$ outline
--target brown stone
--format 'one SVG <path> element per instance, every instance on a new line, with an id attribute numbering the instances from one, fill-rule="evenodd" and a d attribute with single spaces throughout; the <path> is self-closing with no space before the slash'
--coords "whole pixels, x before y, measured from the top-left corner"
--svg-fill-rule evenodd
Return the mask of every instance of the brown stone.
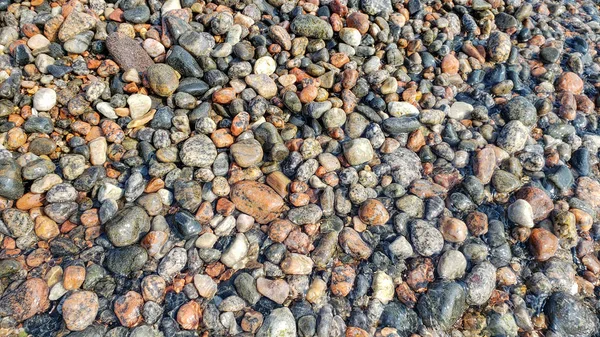
<path id="1" fill-rule="evenodd" d="M 148 255 L 153 256 L 159 253 L 161 249 L 168 240 L 168 234 L 164 232 L 160 231 L 151 231 L 143 238 L 141 242 L 141 246 L 147 250 Z"/>
<path id="2" fill-rule="evenodd" d="M 454 75 L 458 73 L 459 67 L 459 62 L 457 58 L 452 54 L 447 54 L 442 60 L 441 67 L 442 71 L 450 75 Z"/>
<path id="3" fill-rule="evenodd" d="M 382 225 L 386 223 L 390 218 L 389 214 L 384 205 L 379 200 L 375 199 L 368 199 L 360 205 L 359 214 L 360 220 L 369 225 Z"/>
<path id="4" fill-rule="evenodd" d="M 408 138 L 406 147 L 412 151 L 416 153 L 426 144 L 425 139 L 423 133 L 420 128 L 410 133 L 409 138 Z"/>
<path id="5" fill-rule="evenodd" d="M 559 78 L 556 84 L 558 91 L 566 91 L 570 92 L 574 94 L 581 94 L 583 90 L 584 84 L 583 80 L 575 73 L 571 72 L 564 72 Z"/>
<path id="6" fill-rule="evenodd" d="M 346 330 L 345 337 L 369 337 L 370 335 L 368 332 L 360 328 L 356 327 L 348 327 Z"/>
<path id="7" fill-rule="evenodd" d="M 538 188 L 531 186 L 525 186 L 519 190 L 516 194 L 516 198 L 526 200 L 532 207 L 533 211 L 534 221 L 537 222 L 547 218 L 550 213 L 554 208 L 552 200 L 544 191 Z"/>
<path id="8" fill-rule="evenodd" d="M 294 229 L 287 237 L 284 242 L 285 245 L 289 251 L 296 253 L 304 254 L 308 254 L 309 250 L 312 248 L 310 239 L 308 235 L 304 233 L 298 228 Z"/>
<path id="9" fill-rule="evenodd" d="M 90 291 L 79 291 L 73 293 L 67 297 L 62 306 L 62 313 L 67 329 L 74 331 L 82 331 L 94 322 L 96 316 L 99 308 L 98 298 L 96 294 Z"/>
<path id="10" fill-rule="evenodd" d="M 232 102 L 235 99 L 236 95 L 235 89 L 228 87 L 229 88 L 225 88 L 215 91 L 212 96 L 212 99 L 214 103 L 224 104 L 228 104 Z"/>
<path id="11" fill-rule="evenodd" d="M 63 16 L 61 15 L 57 15 L 52 17 L 44 24 L 44 34 L 50 41 L 54 41 L 57 39 L 58 31 L 64 20 Z"/>
<path id="12" fill-rule="evenodd" d="M 36 207 L 40 207 L 43 206 L 43 202 L 45 198 L 44 195 L 35 193 L 27 192 L 29 193 L 26 193 L 20 198 L 16 201 L 16 207 L 21 210 L 29 210 Z"/>
<path id="13" fill-rule="evenodd" d="M 85 279 L 86 271 L 85 267 L 72 265 L 65 268 L 64 272 L 63 281 L 63 287 L 67 290 L 74 290 L 79 288 L 83 283 Z"/>
<path id="14" fill-rule="evenodd" d="M 399 284 L 396 289 L 396 294 L 400 302 L 401 302 L 410 308 L 414 308 L 415 305 L 417 301 L 416 295 L 415 293 L 406 282 L 402 282 L 404 283 Z"/>
<path id="15" fill-rule="evenodd" d="M 255 181 L 242 181 L 233 185 L 230 193 L 232 201 L 238 210 L 254 217 L 257 222 L 261 224 L 265 224 L 277 218 L 281 212 L 285 211 L 285 203 L 281 197 L 269 186 Z"/>
<path id="16" fill-rule="evenodd" d="M 199 327 L 202 317 L 202 309 L 199 303 L 193 300 L 185 304 L 180 307 L 177 313 L 177 321 L 183 329 L 190 330 L 195 330 Z"/>
<path id="17" fill-rule="evenodd" d="M 290 221 L 286 219 L 278 219 L 270 223 L 268 233 L 269 237 L 272 241 L 280 243 L 284 242 L 290 233 L 296 226 Z"/>
<path id="18" fill-rule="evenodd" d="M 592 216 L 586 212 L 582 210 L 578 209 L 570 209 L 570 212 L 574 214 L 576 218 L 576 222 L 580 230 L 585 231 L 589 231 L 592 227 L 594 221 Z"/>
<path id="19" fill-rule="evenodd" d="M 268 175 L 266 179 L 266 183 L 278 193 L 281 197 L 285 198 L 288 194 L 288 187 L 292 181 L 280 171 L 275 171 Z"/>
<path id="20" fill-rule="evenodd" d="M 339 238 L 339 243 L 346 253 L 357 259 L 366 259 L 370 257 L 372 253 L 372 249 L 361 237 L 359 233 L 355 230 L 349 227 L 345 227 L 340 233 Z"/>
<path id="21" fill-rule="evenodd" d="M 125 71 L 130 69 L 134 69 L 140 72 L 145 72 L 154 62 L 140 44 L 121 32 L 115 32 L 108 35 L 106 41 L 106 45 L 109 52 L 120 67 Z"/>
<path id="22" fill-rule="evenodd" d="M 532 253 L 538 261 L 545 261 L 554 256 L 558 248 L 558 238 L 554 234 L 547 230 L 542 228 L 534 228 L 531 233 L 530 239 L 530 245 Z"/>
<path id="23" fill-rule="evenodd" d="M 423 199 L 430 198 L 435 196 L 444 197 L 448 190 L 444 187 L 436 183 L 424 179 L 420 179 L 414 181 L 411 185 L 410 192 L 418 197 Z"/>
<path id="24" fill-rule="evenodd" d="M 446 217 L 441 220 L 440 225 L 440 231 L 446 241 L 454 243 L 459 243 L 464 241 L 467 237 L 468 231 L 466 224 L 461 220 L 456 218 Z"/>
<path id="25" fill-rule="evenodd" d="M 355 28 L 363 35 L 366 34 L 369 29 L 370 25 L 369 19 L 368 15 L 365 14 L 357 11 L 358 12 L 354 12 L 347 17 L 346 23 L 348 27 Z"/>
<path id="26" fill-rule="evenodd" d="M 473 236 L 478 236 L 486 234 L 488 230 L 488 218 L 486 214 L 478 211 L 475 211 L 468 214 L 466 218 L 466 223 L 467 227 Z"/>
<path id="27" fill-rule="evenodd" d="M 411 289 L 416 292 L 419 293 L 423 292 L 427 290 L 428 284 L 434 280 L 434 266 L 432 261 L 428 258 L 421 258 L 413 261 L 410 270 L 407 275 L 406 282 Z"/>
<path id="28" fill-rule="evenodd" d="M 286 274 L 291 275 L 307 275 L 311 273 L 314 264 L 311 258 L 305 255 L 295 253 L 291 253 L 281 262 L 280 266 L 281 270 Z"/>
<path id="29" fill-rule="evenodd" d="M 254 333 L 262 326 L 263 320 L 263 316 L 260 312 L 254 311 L 248 311 L 250 312 L 246 312 L 241 322 L 241 327 L 243 331 Z"/>
<path id="30" fill-rule="evenodd" d="M 114 312 L 120 322 L 122 326 L 129 328 L 134 327 L 140 324 L 143 320 L 142 313 L 143 309 L 144 301 L 142 297 L 139 293 L 133 291 L 129 291 L 124 295 L 118 297 L 114 304 Z"/>

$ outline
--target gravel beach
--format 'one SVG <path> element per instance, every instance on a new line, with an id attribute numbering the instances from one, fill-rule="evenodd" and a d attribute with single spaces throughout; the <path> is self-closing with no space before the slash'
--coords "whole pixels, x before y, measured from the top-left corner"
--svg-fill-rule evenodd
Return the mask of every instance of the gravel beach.
<path id="1" fill-rule="evenodd" d="M 600 127 L 600 1 L 585 0 L 0 0 L 0 337 L 600 337 Z"/>

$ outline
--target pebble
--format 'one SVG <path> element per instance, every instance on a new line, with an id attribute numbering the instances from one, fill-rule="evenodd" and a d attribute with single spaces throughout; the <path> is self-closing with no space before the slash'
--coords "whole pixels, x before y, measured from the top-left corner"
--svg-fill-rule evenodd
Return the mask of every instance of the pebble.
<path id="1" fill-rule="evenodd" d="M 242 181 L 233 185 L 231 189 L 231 200 L 235 205 L 237 209 L 253 217 L 258 223 L 265 224 L 275 219 L 279 213 L 284 210 L 284 203 L 282 198 L 271 188 L 267 185 L 251 181 Z"/>
<path id="2" fill-rule="evenodd" d="M 534 228 L 533 214 L 533 210 L 530 204 L 526 201 L 522 199 L 518 199 L 508 207 L 508 216 L 510 220 L 514 222 L 518 225 L 529 228 Z"/>
<path id="3" fill-rule="evenodd" d="M 211 165 L 216 158 L 217 154 L 216 146 L 213 143 L 206 135 L 197 135 L 187 139 L 183 144 L 180 153 L 181 160 L 186 166 L 199 167 L 206 167 Z"/>
<path id="4" fill-rule="evenodd" d="M 164 97 L 168 97 L 178 88 L 179 84 L 179 80 L 175 70 L 168 65 L 164 64 L 156 64 L 149 67 L 148 66 L 147 75 L 150 87 L 157 95 Z"/>
<path id="5" fill-rule="evenodd" d="M 307 37 L 312 38 L 330 40 L 333 36 L 333 30 L 330 24 L 323 20 L 311 14 L 305 15 L 297 15 L 292 22 L 290 27 L 293 32 L 298 35 Z"/>
<path id="6" fill-rule="evenodd" d="M 354 139 L 344 144 L 343 148 L 344 150 L 344 155 L 346 159 L 350 165 L 360 165 L 368 162 L 372 159 L 373 155 L 373 149 L 371 144 L 369 140 L 365 138 L 357 138 L 359 139 Z"/>
<path id="7" fill-rule="evenodd" d="M 140 94 L 135 94 L 130 96 L 127 100 L 127 104 L 129 108 L 130 115 L 132 119 L 138 119 L 145 115 L 151 108 L 152 104 L 151 98 L 149 96 Z"/>
<path id="8" fill-rule="evenodd" d="M 68 296 L 63 303 L 62 308 L 63 319 L 64 319 L 67 329 L 74 331 L 83 331 L 94 322 L 95 319 L 98 312 L 99 306 L 98 298 L 96 294 L 90 291 L 81 291 L 79 292 L 75 292 Z"/>
<path id="9" fill-rule="evenodd" d="M 39 111 L 48 111 L 52 109 L 56 105 L 57 101 L 57 97 L 56 93 L 53 89 L 47 88 L 43 88 L 38 90 L 34 96 L 33 100 L 34 108 Z"/>

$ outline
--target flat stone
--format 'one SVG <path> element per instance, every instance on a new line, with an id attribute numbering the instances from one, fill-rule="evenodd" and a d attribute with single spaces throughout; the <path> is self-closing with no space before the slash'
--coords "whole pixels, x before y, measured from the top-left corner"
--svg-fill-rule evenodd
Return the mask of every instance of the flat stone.
<path id="1" fill-rule="evenodd" d="M 135 41 L 123 33 L 119 32 L 110 33 L 106 41 L 106 45 L 110 54 L 121 68 L 126 71 L 130 69 L 135 69 L 138 71 L 145 72 L 154 62 L 143 48 Z"/>

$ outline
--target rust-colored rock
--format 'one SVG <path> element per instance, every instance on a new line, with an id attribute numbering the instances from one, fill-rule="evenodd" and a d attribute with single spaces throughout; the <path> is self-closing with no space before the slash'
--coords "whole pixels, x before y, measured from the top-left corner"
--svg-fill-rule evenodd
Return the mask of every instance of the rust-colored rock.
<path id="1" fill-rule="evenodd" d="M 79 291 L 71 294 L 64 302 L 62 308 L 63 319 L 64 319 L 67 329 L 74 331 L 82 331 L 94 322 L 96 316 L 99 308 L 98 298 L 96 294 L 90 291 Z"/>
<path id="2" fill-rule="evenodd" d="M 63 287 L 67 290 L 74 290 L 79 288 L 83 283 L 85 279 L 86 271 L 85 267 L 72 265 L 67 267 L 64 271 L 63 282 Z"/>
<path id="3" fill-rule="evenodd" d="M 270 187 L 261 183 L 253 181 L 242 181 L 233 185 L 230 192 L 231 200 L 235 205 L 238 210 L 254 217 L 257 222 L 261 224 L 265 224 L 276 219 L 285 209 L 285 201 Z"/>
<path id="4" fill-rule="evenodd" d="M 134 327 L 140 324 L 143 320 L 142 313 L 144 302 L 142 297 L 139 293 L 132 291 L 128 291 L 125 295 L 118 297 L 114 304 L 114 311 L 121 324 L 122 325 L 129 328 Z"/>
<path id="5" fill-rule="evenodd" d="M 190 330 L 194 330 L 198 328 L 200 324 L 202 317 L 202 310 L 201 306 L 197 302 L 193 300 L 185 304 L 180 307 L 177 313 L 177 321 L 183 329 Z"/>
<path id="6" fill-rule="evenodd" d="M 574 94 L 581 94 L 583 91 L 584 83 L 582 79 L 575 73 L 571 72 L 564 72 L 559 78 L 556 85 L 558 91 L 565 91 L 570 92 Z"/>
<path id="7" fill-rule="evenodd" d="M 49 300 L 48 298 L 49 290 L 46 282 L 39 278 L 33 278 L 27 280 L 16 289 L 5 295 L 0 302 L 0 316 L 12 316 L 16 321 L 21 322 L 39 313 L 41 313 L 47 310 L 49 306 Z"/>
<path id="8" fill-rule="evenodd" d="M 359 210 L 359 216 L 361 220 L 365 223 L 369 225 L 383 225 L 388 221 L 390 217 L 388 212 L 383 204 L 379 200 L 375 199 L 369 199 L 363 202 Z"/>
<path id="9" fill-rule="evenodd" d="M 558 248 L 558 238 L 554 234 L 547 230 L 542 228 L 534 228 L 531 233 L 530 239 L 530 245 L 532 253 L 538 261 L 545 261 L 554 256 Z"/>

